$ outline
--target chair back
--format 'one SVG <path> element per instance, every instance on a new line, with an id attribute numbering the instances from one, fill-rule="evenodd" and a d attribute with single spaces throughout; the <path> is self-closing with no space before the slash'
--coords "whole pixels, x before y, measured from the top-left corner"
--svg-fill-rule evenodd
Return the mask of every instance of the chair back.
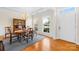
<path id="1" fill-rule="evenodd" d="M 12 33 L 11 28 L 12 27 L 5 27 L 5 38 L 10 37 L 11 33 Z"/>
<path id="2" fill-rule="evenodd" d="M 5 27 L 5 33 L 7 34 L 11 33 L 11 27 Z"/>

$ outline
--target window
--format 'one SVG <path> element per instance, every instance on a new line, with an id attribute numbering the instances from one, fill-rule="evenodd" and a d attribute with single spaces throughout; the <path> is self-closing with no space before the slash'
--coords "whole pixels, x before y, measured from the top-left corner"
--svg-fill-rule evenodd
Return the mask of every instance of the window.
<path id="1" fill-rule="evenodd" d="M 50 24 L 49 17 L 44 17 L 43 20 L 43 32 L 48 32 L 49 33 L 50 32 L 49 29 L 50 31 L 49 26 Z"/>

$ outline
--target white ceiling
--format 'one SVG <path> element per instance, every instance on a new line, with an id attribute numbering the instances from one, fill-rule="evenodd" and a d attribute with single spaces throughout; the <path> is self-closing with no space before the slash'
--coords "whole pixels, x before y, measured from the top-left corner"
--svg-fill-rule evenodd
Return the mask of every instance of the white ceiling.
<path id="1" fill-rule="evenodd" d="M 5 7 L 5 8 L 16 11 L 21 12 L 27 12 L 31 13 L 41 8 L 37 7 Z"/>
<path id="2" fill-rule="evenodd" d="M 15 11 L 22 12 L 31 13 L 35 13 L 41 10 L 50 9 L 46 7 L 45 8 L 43 7 L 5 7 L 5 8 Z"/>

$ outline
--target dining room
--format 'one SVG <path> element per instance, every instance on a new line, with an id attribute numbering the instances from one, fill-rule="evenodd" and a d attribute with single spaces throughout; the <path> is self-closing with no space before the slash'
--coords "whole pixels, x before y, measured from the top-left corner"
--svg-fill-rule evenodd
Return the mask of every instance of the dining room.
<path id="1" fill-rule="evenodd" d="M 32 20 L 31 14 L 34 10 L 35 11 L 39 9 L 41 8 L 35 8 L 37 9 L 31 8 L 25 8 L 21 7 L 23 8 L 19 7 L 1 7 L 0 10 L 0 20 L 1 18 L 0 23 L 0 43 L 1 41 L 0 46 L 0 50 L 3 51 L 20 51 L 24 49 L 26 47 L 33 44 L 39 40 L 40 40 L 44 37 L 40 35 L 37 35 L 37 33 L 34 29 L 32 23 L 33 25 Z"/>
<path id="2" fill-rule="evenodd" d="M 78 33 L 78 22 L 77 22 L 78 20 L 79 8 L 73 7 L 64 7 L 66 8 L 62 7 L 59 8 L 55 7 L 40 7 L 42 8 L 38 7 L 0 7 L 0 51 L 77 51 L 79 50 Z"/>

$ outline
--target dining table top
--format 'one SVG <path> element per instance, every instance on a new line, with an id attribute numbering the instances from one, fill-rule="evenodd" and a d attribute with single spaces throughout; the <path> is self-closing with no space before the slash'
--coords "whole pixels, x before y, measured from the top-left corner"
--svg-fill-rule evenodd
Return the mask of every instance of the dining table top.
<path id="1" fill-rule="evenodd" d="M 18 33 L 19 34 L 20 33 L 27 32 L 27 30 L 18 30 L 14 31 L 14 33 Z"/>
<path id="2" fill-rule="evenodd" d="M 14 33 L 19 33 L 24 31 L 22 30 L 18 30 L 14 31 Z"/>

